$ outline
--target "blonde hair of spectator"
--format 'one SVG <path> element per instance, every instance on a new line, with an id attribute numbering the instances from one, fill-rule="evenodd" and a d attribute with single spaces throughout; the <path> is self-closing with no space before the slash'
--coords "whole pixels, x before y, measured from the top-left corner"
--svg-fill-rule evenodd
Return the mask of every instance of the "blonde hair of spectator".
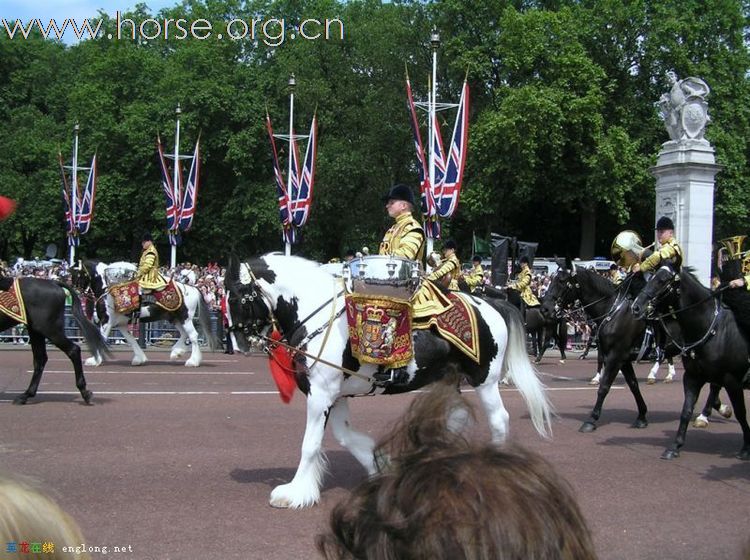
<path id="1" fill-rule="evenodd" d="M 63 547 L 79 545 L 85 541 L 80 528 L 73 518 L 62 509 L 55 501 L 40 490 L 30 481 L 0 471 L 0 542 L 4 548 L 10 543 L 15 543 L 19 548 L 19 557 L 32 560 L 70 560 L 71 554 L 62 552 Z M 54 546 L 54 551 L 38 552 L 20 552 L 20 545 L 24 543 L 46 543 Z M 90 560 L 90 556 L 87 552 L 75 553 L 75 558 L 79 560 Z"/>
<path id="2" fill-rule="evenodd" d="M 500 446 L 469 438 L 469 428 L 475 418 L 473 409 L 457 390 L 455 379 L 446 384 L 435 384 L 430 392 L 417 397 L 392 434 L 377 446 L 376 457 L 390 457 L 389 461 L 380 473 L 362 483 L 332 510 L 329 530 L 317 537 L 316 545 L 325 558 L 381 560 L 400 558 L 419 560 L 489 559 L 498 560 L 587 560 L 596 558 L 590 532 L 569 484 L 539 455 L 514 445 Z"/>

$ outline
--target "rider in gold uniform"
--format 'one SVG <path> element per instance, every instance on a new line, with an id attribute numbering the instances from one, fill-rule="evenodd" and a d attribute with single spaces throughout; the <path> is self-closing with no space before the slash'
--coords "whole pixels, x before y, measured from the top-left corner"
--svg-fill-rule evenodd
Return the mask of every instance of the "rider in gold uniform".
<path id="1" fill-rule="evenodd" d="M 159 258 L 158 253 L 154 245 L 151 234 L 147 232 L 142 239 L 142 250 L 136 275 L 142 295 L 141 304 L 141 319 L 146 318 L 148 304 L 153 301 L 153 296 L 148 296 L 154 291 L 160 291 L 166 287 L 166 281 L 159 272 Z"/>
<path id="2" fill-rule="evenodd" d="M 464 274 L 464 279 L 470 291 L 474 291 L 478 287 L 482 285 L 484 281 L 484 271 L 481 264 L 481 256 L 475 255 L 472 259 L 473 268 L 468 272 Z"/>
<path id="3" fill-rule="evenodd" d="M 516 290 L 520 293 L 521 298 L 527 307 L 535 307 L 541 305 L 531 288 L 532 274 L 531 270 L 529 266 L 529 258 L 523 255 L 520 260 L 521 269 L 518 274 L 514 282 L 509 283 L 509 287 L 510 287 Z"/>
<path id="4" fill-rule="evenodd" d="M 659 250 L 654 252 L 640 263 L 636 263 L 631 270 L 634 272 L 648 272 L 656 270 L 659 266 L 667 261 L 671 262 L 677 272 L 679 272 L 683 258 L 682 250 L 674 236 L 674 231 L 675 227 L 673 222 L 669 217 L 662 216 L 657 222 L 656 226 L 657 234 L 657 240 L 660 246 Z"/>
<path id="5" fill-rule="evenodd" d="M 436 283 L 443 287 L 454 291 L 458 290 L 458 279 L 461 274 L 461 264 L 456 254 L 457 245 L 451 238 L 443 244 L 444 257 L 442 263 L 425 278 Z"/>
<path id="6" fill-rule="evenodd" d="M 405 185 L 398 184 L 392 187 L 388 194 L 383 197 L 389 216 L 396 220 L 394 224 L 386 233 L 380 245 L 379 254 L 384 255 L 400 256 L 412 260 L 423 261 L 425 249 L 425 239 L 422 227 L 412 215 L 415 205 L 412 189 Z M 452 304 L 442 292 L 432 281 L 426 278 L 412 299 L 413 318 L 416 320 L 425 319 L 441 313 L 450 308 Z"/>
<path id="7" fill-rule="evenodd" d="M 395 185 L 383 199 L 386 204 L 386 209 L 390 217 L 394 218 L 395 222 L 384 236 L 379 249 L 379 254 L 397 256 L 412 260 L 422 261 L 424 257 L 424 233 L 422 227 L 412 214 L 414 207 L 414 198 L 411 188 L 405 185 Z"/>

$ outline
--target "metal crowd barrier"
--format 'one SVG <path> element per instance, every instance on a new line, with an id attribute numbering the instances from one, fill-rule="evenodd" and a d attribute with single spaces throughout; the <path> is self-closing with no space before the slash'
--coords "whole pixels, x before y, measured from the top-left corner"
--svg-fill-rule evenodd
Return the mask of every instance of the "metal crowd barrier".
<path id="1" fill-rule="evenodd" d="M 172 323 L 165 321 L 145 323 L 137 322 L 128 326 L 131 332 L 139 341 L 142 348 L 147 348 L 151 346 L 161 346 L 170 347 L 179 337 L 179 333 Z M 28 335 L 24 325 L 19 325 L 5 331 L 0 332 L 0 344 L 28 344 Z M 69 307 L 66 307 L 64 323 L 66 336 L 77 343 L 82 343 L 82 335 L 73 317 Z M 223 324 L 219 311 L 212 311 L 210 319 L 212 332 L 216 333 L 218 339 L 222 342 L 224 337 Z M 108 344 L 113 345 L 127 344 L 119 332 L 113 329 L 108 339 Z M 198 327 L 199 342 L 202 346 L 207 344 Z"/>

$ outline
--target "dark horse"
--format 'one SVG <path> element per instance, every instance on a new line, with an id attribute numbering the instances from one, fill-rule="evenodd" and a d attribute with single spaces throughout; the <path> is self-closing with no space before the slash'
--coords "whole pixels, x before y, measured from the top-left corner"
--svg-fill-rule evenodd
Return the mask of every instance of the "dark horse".
<path id="1" fill-rule="evenodd" d="M 633 424 L 634 428 L 645 428 L 648 424 L 646 417 L 647 407 L 641 394 L 633 366 L 632 348 L 643 340 L 646 327 L 646 320 L 635 318 L 630 309 L 630 300 L 627 294 L 627 286 L 620 292 L 610 281 L 592 270 L 579 268 L 575 274 L 564 271 L 559 272 L 550 285 L 543 301 L 542 310 L 545 315 L 553 315 L 559 309 L 571 309 L 578 300 L 587 316 L 599 324 L 598 331 L 598 352 L 603 362 L 603 372 L 597 395 L 597 400 L 589 419 L 584 422 L 579 431 L 590 432 L 596 429 L 596 423 L 600 417 L 603 403 L 618 372 L 622 371 L 625 380 L 635 399 L 638 411 L 638 416 Z"/>
<path id="2" fill-rule="evenodd" d="M 26 324 L 33 354 L 34 370 L 30 384 L 26 391 L 14 400 L 14 404 L 23 404 L 36 395 L 43 371 L 48 359 L 45 339 L 49 340 L 58 348 L 66 354 L 73 364 L 77 386 L 85 402 L 89 405 L 93 393 L 87 389 L 81 359 L 81 352 L 79 346 L 69 339 L 64 333 L 65 289 L 72 295 L 72 311 L 74 320 L 80 329 L 91 351 L 96 351 L 105 355 L 109 354 L 106 343 L 95 326 L 85 317 L 79 297 L 75 290 L 57 281 L 30 277 L 19 279 L 18 288 L 25 305 L 27 320 Z M 20 323 L 17 320 L 0 312 L 0 332 Z M 0 280 L 0 290 L 9 291 L 15 279 L 3 276 Z"/>
<path id="3" fill-rule="evenodd" d="M 667 333 L 681 352 L 685 371 L 683 379 L 684 401 L 676 438 L 670 447 L 664 451 L 661 458 L 670 459 L 679 456 L 680 449 L 684 445 L 687 428 L 697 399 L 704 384 L 709 383 L 725 387 L 743 432 L 743 445 L 737 457 L 741 459 L 750 459 L 750 429 L 748 425 L 742 383 L 747 372 L 750 347 L 740 331 L 734 315 L 720 303 L 717 292 L 713 292 L 702 285 L 689 268 L 683 268 L 678 275 L 670 266 L 662 266 L 650 279 L 645 287 L 632 304 L 633 315 L 640 318 L 648 312 L 657 314 L 656 318 L 663 323 Z"/>
<path id="4" fill-rule="evenodd" d="M 532 337 L 532 351 L 535 357 L 535 363 L 540 363 L 553 338 L 559 349 L 562 362 L 567 359 L 565 351 L 567 343 L 567 324 L 564 318 L 551 315 L 547 316 L 543 315 L 539 307 L 531 307 L 522 306 L 521 294 L 516 290 L 509 288 L 507 292 L 507 301 L 520 310 L 525 308 L 524 320 L 527 333 Z"/>

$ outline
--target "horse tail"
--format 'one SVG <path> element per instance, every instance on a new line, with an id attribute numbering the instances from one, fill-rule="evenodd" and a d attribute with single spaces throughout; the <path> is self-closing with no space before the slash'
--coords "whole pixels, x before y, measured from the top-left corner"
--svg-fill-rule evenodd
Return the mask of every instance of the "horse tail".
<path id="1" fill-rule="evenodd" d="M 530 361 L 526 349 L 526 331 L 519 311 L 510 304 L 493 306 L 499 311 L 506 323 L 508 332 L 508 342 L 504 358 L 503 369 L 520 393 L 526 404 L 533 424 L 538 433 L 544 437 L 551 437 L 551 418 L 554 412 L 552 405 L 548 398 L 545 387 L 539 378 L 539 374 Z"/>
<path id="2" fill-rule="evenodd" d="M 90 353 L 95 356 L 111 357 L 111 352 L 99 329 L 87 318 L 83 309 L 79 295 L 76 289 L 60 281 L 55 281 L 58 285 L 71 294 L 72 302 L 71 308 L 74 320 L 80 329 L 87 344 Z"/>
<path id="3" fill-rule="evenodd" d="M 220 346 L 217 337 L 212 328 L 210 316 L 210 309 L 199 291 L 198 315 L 199 323 L 201 331 L 207 342 L 210 350 L 213 351 L 217 350 Z"/>

